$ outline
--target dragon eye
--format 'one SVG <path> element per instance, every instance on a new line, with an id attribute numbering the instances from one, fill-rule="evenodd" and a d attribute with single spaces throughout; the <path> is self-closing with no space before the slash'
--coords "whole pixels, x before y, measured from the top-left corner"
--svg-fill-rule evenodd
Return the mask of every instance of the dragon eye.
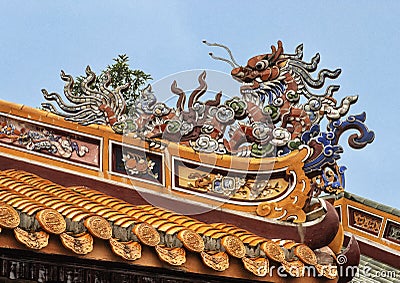
<path id="1" fill-rule="evenodd" d="M 266 60 L 260 60 L 262 61 L 258 61 L 255 66 L 256 69 L 259 70 L 263 70 L 267 68 L 269 64 L 270 63 Z"/>

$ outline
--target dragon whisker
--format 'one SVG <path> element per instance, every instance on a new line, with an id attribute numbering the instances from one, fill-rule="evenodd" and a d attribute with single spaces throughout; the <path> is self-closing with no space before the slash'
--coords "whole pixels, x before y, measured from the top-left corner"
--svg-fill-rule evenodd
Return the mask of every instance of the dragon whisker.
<path id="1" fill-rule="evenodd" d="M 231 61 L 230 61 L 227 59 L 223 60 L 221 60 L 226 62 L 228 61 L 233 64 L 234 66 L 231 67 L 239 67 L 239 65 L 234 58 L 232 53 L 230 49 L 226 46 L 221 44 L 215 43 L 210 43 L 205 40 L 202 41 L 202 42 L 207 45 L 210 46 L 214 46 L 219 47 L 225 49 L 228 53 L 230 57 Z M 219 58 L 218 56 L 217 58 Z M 221 59 L 223 59 L 222 57 Z"/>
<path id="2" fill-rule="evenodd" d="M 218 60 L 228 63 L 230 65 L 231 65 L 232 68 L 236 68 L 237 66 L 232 62 L 227 59 L 220 57 L 214 56 L 213 53 L 210 52 L 209 54 L 211 58 L 215 59 L 213 60 Z"/>

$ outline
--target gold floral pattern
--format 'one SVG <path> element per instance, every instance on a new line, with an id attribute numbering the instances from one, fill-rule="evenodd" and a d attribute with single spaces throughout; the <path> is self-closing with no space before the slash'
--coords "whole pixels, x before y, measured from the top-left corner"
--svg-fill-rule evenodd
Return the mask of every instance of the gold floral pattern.
<path id="1" fill-rule="evenodd" d="M 41 226 L 46 232 L 56 234 L 60 234 L 66 231 L 66 223 L 62 215 L 55 210 L 53 209 L 45 209 L 40 211 L 36 214 L 36 218 Z"/>
<path id="2" fill-rule="evenodd" d="M 317 263 L 317 258 L 315 254 L 310 248 L 303 244 L 302 244 L 300 245 L 299 245 L 294 248 L 294 252 L 297 257 L 304 262 L 310 265 L 316 265 Z"/>
<path id="3" fill-rule="evenodd" d="M 107 240 L 111 238 L 112 234 L 112 229 L 109 223 L 103 217 L 97 216 L 90 216 L 84 222 L 86 227 L 92 235 L 93 235 L 101 239 Z"/>
<path id="4" fill-rule="evenodd" d="M 9 205 L 3 203 L 0 207 L 0 226 L 5 228 L 12 229 L 17 227 L 20 223 L 20 218 L 18 212 L 13 208 Z"/>
<path id="5" fill-rule="evenodd" d="M 244 245 L 242 241 L 240 241 L 240 239 L 235 236 L 231 235 L 228 235 L 221 239 L 221 243 L 229 254 L 235 257 L 240 258 L 244 257 L 246 253 L 246 250 Z"/>
<path id="6" fill-rule="evenodd" d="M 156 246 L 160 241 L 160 236 L 156 230 L 150 225 L 146 223 L 140 223 L 136 225 L 135 224 L 134 231 L 135 235 L 137 236 L 140 241 L 146 245 L 151 246 Z"/>
<path id="7" fill-rule="evenodd" d="M 267 241 L 267 242 L 262 243 L 260 247 L 269 258 L 277 262 L 279 262 L 281 263 L 285 261 L 285 255 L 283 249 L 277 244 L 271 241 Z"/>
<path id="8" fill-rule="evenodd" d="M 185 245 L 185 247 L 191 251 L 196 252 L 202 252 L 204 249 L 204 242 L 201 236 L 197 233 L 191 230 L 187 229 L 180 231 L 177 236 L 180 241 Z"/>

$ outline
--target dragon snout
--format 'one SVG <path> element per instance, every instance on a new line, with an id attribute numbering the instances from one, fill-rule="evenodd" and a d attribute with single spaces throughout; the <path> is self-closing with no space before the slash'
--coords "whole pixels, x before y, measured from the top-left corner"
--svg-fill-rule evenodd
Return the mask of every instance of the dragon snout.
<path id="1" fill-rule="evenodd" d="M 238 68 L 234 68 L 231 72 L 231 75 L 236 78 L 241 78 L 245 77 L 245 75 L 244 68 L 242 67 L 236 67 Z"/>
<path id="2" fill-rule="evenodd" d="M 249 83 L 252 82 L 257 75 L 258 74 L 254 74 L 254 72 L 246 67 L 245 67 L 239 66 L 241 67 L 234 68 L 231 72 L 232 77 L 237 80 L 241 82 Z"/>

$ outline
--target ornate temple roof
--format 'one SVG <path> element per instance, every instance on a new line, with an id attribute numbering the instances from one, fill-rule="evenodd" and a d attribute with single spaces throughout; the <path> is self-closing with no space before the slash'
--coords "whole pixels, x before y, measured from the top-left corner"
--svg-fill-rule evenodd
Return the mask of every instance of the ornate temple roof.
<path id="1" fill-rule="evenodd" d="M 42 104 L 42 110 L 0 101 L 0 161 L 0 208 L 4 217 L 0 217 L 0 225 L 7 239 L 3 248 L 31 249 L 42 253 L 52 253 L 90 259 L 172 268 L 181 271 L 253 280 L 283 282 L 279 276 L 271 275 L 271 270 L 281 268 L 292 280 L 346 282 L 352 278 L 339 272 L 344 268 L 359 265 L 360 251 L 356 238 L 351 235 L 351 225 L 341 225 L 340 220 L 362 221 L 368 218 L 349 200 L 337 200 L 334 204 L 322 199 L 321 194 L 339 195 L 345 190 L 345 167 L 337 163 L 344 149 L 338 142 L 345 131 L 355 130 L 348 140 L 350 146 L 358 150 L 373 142 L 375 134 L 365 126 L 366 113 L 346 116 L 359 96 L 348 95 L 339 102 L 332 96 L 340 89 L 338 85 L 330 85 L 320 94 L 314 92 L 324 87 L 326 79 L 336 79 L 342 71 L 323 69 L 313 78 L 320 60 L 318 53 L 308 62 L 303 60 L 303 46 L 299 45 L 293 54 L 284 52 L 281 41 L 268 53 L 254 56 L 243 66 L 238 66 L 227 46 L 205 42 L 208 46 L 219 47 L 228 52 L 230 59 L 210 56 L 230 64 L 232 78 L 242 83 L 237 95 L 222 102 L 222 92 L 216 93 L 213 99 L 205 101 L 199 99 L 208 92 L 205 70 L 198 75 L 199 86 L 189 95 L 173 80 L 170 90 L 177 98 L 176 108 L 158 101 L 150 85 L 141 91 L 135 103 L 129 106 L 122 95 L 128 84 L 115 86 L 108 72 L 99 79 L 88 65 L 77 94 L 73 77 L 62 71 L 60 76 L 65 82 L 63 99 L 58 93 L 41 90 L 47 102 Z M 386 239 L 381 228 L 366 226 L 361 231 L 380 237 L 383 244 Z M 397 226 L 389 216 L 384 216 L 389 226 L 391 234 Z M 179 210 L 178 204 L 189 209 L 193 217 Z M 348 242 L 346 249 L 342 250 L 345 237 Z"/>

